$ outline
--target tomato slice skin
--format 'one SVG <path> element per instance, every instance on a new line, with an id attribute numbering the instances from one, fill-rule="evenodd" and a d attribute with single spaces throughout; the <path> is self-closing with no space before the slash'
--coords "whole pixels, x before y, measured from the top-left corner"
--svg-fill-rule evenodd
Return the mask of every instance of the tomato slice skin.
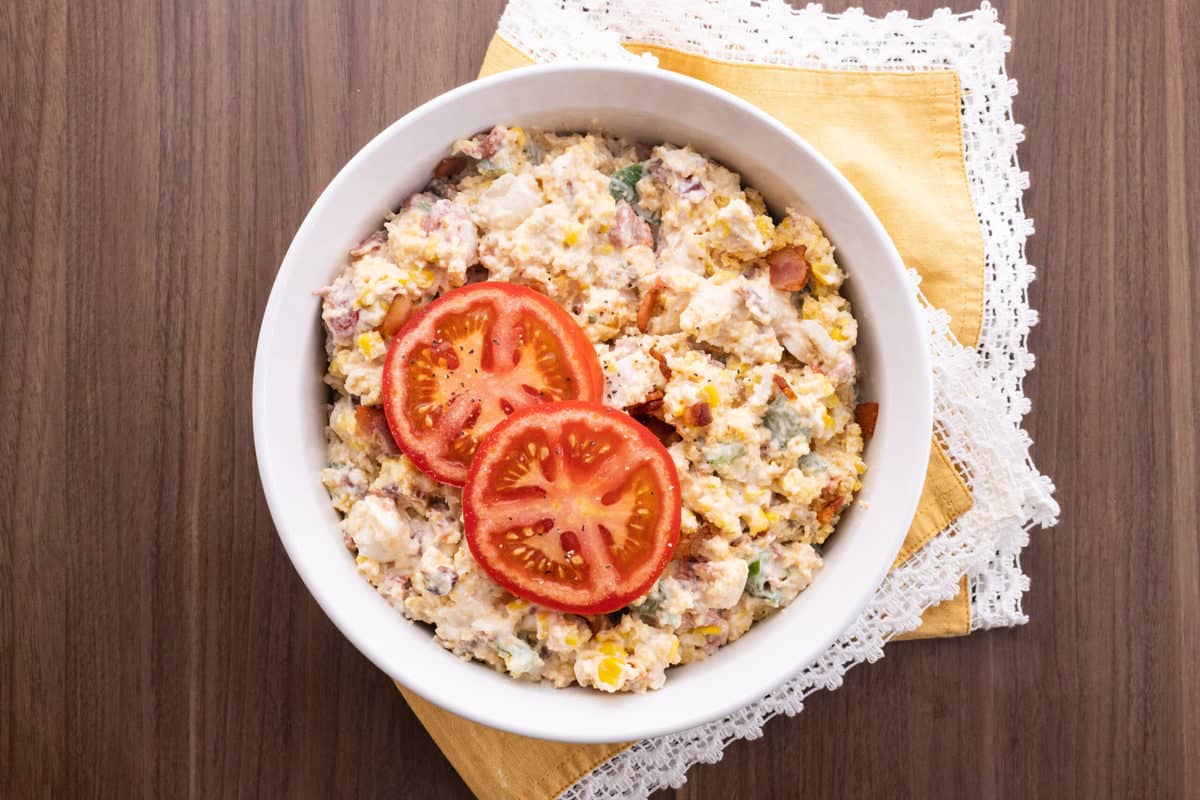
<path id="1" fill-rule="evenodd" d="M 554 610 L 578 614 L 600 614 L 620 609 L 649 590 L 671 560 L 680 537 L 681 493 L 676 466 L 664 446 L 652 433 L 625 413 L 593 402 L 555 402 L 524 407 L 496 426 L 482 441 L 471 464 L 463 494 L 463 513 L 467 543 L 474 557 L 493 580 L 517 596 Z"/>
<path id="2" fill-rule="evenodd" d="M 603 374 L 593 346 L 571 316 L 543 294 L 519 285 L 497 282 L 474 283 L 444 294 L 410 316 L 391 341 L 383 372 L 383 404 L 394 440 L 403 452 L 421 469 L 441 482 L 462 486 L 476 445 L 496 423 L 517 409 L 540 402 L 563 400 L 598 401 L 604 393 Z"/>

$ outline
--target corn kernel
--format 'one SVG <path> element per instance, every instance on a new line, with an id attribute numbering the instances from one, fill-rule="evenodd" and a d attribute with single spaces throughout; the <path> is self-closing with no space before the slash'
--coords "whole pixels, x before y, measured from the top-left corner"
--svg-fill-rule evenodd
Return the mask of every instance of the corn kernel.
<path id="1" fill-rule="evenodd" d="M 519 599 L 515 599 L 506 604 L 506 609 L 511 612 L 516 613 L 523 611 L 529 605 L 526 601 Z"/>
<path id="2" fill-rule="evenodd" d="M 812 275 L 815 281 L 821 285 L 828 285 L 834 282 L 835 278 L 834 271 L 837 268 L 832 265 L 818 261 L 811 264 Z"/>
<path id="3" fill-rule="evenodd" d="M 381 335 L 375 331 L 371 331 L 360 334 L 357 338 L 357 347 L 364 357 L 370 360 L 375 358 L 379 354 L 385 350 L 384 345 Z"/>
<path id="4" fill-rule="evenodd" d="M 618 657 L 624 657 L 626 654 L 625 650 L 615 642 L 606 642 L 601 645 L 599 649 L 601 653 L 607 656 Z"/>
<path id="5" fill-rule="evenodd" d="M 603 255 L 608 255 L 613 253 L 614 249 L 611 244 L 606 242 L 598 248 L 599 252 Z"/>
<path id="6" fill-rule="evenodd" d="M 512 129 L 515 134 L 515 142 L 517 147 L 519 148 L 523 147 L 526 141 L 526 135 L 523 129 L 518 126 L 514 126 Z"/>
<path id="7" fill-rule="evenodd" d="M 716 408 L 719 403 L 719 394 L 717 389 L 709 383 L 708 385 L 704 386 L 701 392 L 710 407 Z"/>
<path id="8" fill-rule="evenodd" d="M 845 341 L 847 337 L 841 325 L 836 325 L 830 332 L 830 337 L 835 341 Z"/>
<path id="9" fill-rule="evenodd" d="M 763 513 L 768 522 L 773 523 L 778 521 L 780 517 L 776 512 L 769 510 Z"/>
<path id="10" fill-rule="evenodd" d="M 722 195 L 718 195 L 714 197 L 714 201 L 715 205 L 719 208 L 723 208 L 727 206 L 729 202 L 729 198 Z"/>
<path id="11" fill-rule="evenodd" d="M 579 240 L 579 230 L 572 226 L 564 235 L 563 240 L 564 246 L 570 247 L 576 244 Z"/>
<path id="12" fill-rule="evenodd" d="M 351 351 L 348 349 L 343 349 L 336 352 L 331 360 L 329 372 L 336 377 L 346 377 L 349 356 Z"/>
<path id="13" fill-rule="evenodd" d="M 757 215 L 754 220 L 755 227 L 760 234 L 765 239 L 769 239 L 773 236 L 774 230 L 774 226 L 772 220 L 767 215 Z"/>
<path id="14" fill-rule="evenodd" d="M 835 419 L 827 412 L 823 414 L 822 419 L 824 426 L 826 430 L 833 430 L 835 427 Z"/>
<path id="15" fill-rule="evenodd" d="M 564 641 L 567 646 L 572 648 L 578 646 L 579 642 L 578 638 L 572 635 L 568 635 L 564 637 Z"/>
<path id="16" fill-rule="evenodd" d="M 680 642 L 677 637 L 673 637 L 668 656 L 668 662 L 674 663 L 678 657 L 680 650 Z"/>
<path id="17" fill-rule="evenodd" d="M 602 683 L 612 686 L 616 685 L 621 675 L 621 665 L 619 661 L 612 657 L 605 657 L 599 664 L 597 672 L 597 679 Z"/>
<path id="18" fill-rule="evenodd" d="M 358 555 L 356 558 L 356 566 L 359 573 L 370 580 L 378 577 L 380 573 L 380 567 L 379 562 L 364 555 Z"/>
<path id="19" fill-rule="evenodd" d="M 862 462 L 855 463 L 855 472 L 861 475 L 865 473 L 867 469 L 866 464 Z"/>
<path id="20" fill-rule="evenodd" d="M 696 627 L 693 632 L 704 636 L 717 635 L 721 634 L 721 628 L 713 625 Z"/>

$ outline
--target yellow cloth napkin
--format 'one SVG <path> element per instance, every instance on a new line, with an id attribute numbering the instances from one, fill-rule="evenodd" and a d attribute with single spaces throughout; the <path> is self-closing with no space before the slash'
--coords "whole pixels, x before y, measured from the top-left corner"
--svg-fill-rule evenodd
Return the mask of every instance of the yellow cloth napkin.
<path id="1" fill-rule="evenodd" d="M 626 43 L 628 50 L 656 55 L 660 67 L 695 77 L 737 94 L 786 123 L 831 160 L 864 196 L 891 235 L 906 265 L 919 271 L 927 300 L 951 314 L 951 329 L 964 345 L 977 343 L 983 310 L 984 244 L 967 181 L 960 121 L 960 85 L 953 71 L 907 73 L 830 71 L 725 62 L 654 45 Z M 406 700 L 472 791 L 482 799 L 518 798 L 549 800 L 629 744 L 575 745 L 545 742 L 502 732 L 459 718 L 401 688 Z M 972 506 L 970 493 L 936 438 L 931 446 L 926 481 L 917 512 L 896 562 L 901 563 Z M 970 630 L 969 600 L 964 576 L 958 596 L 925 612 L 920 627 L 902 639 L 966 635 Z M 491 42 L 480 72 L 482 76 L 535 63 L 498 34 Z"/>

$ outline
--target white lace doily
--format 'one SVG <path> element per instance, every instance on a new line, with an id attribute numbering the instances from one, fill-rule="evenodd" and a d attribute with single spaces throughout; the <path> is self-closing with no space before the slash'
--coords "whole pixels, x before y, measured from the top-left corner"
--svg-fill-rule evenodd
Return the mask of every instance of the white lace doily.
<path id="1" fill-rule="evenodd" d="M 534 60 L 646 60 L 621 48 L 622 39 L 658 44 L 725 60 L 833 69 L 895 70 L 954 69 L 959 75 L 963 93 L 962 122 L 967 172 L 985 243 L 985 304 L 979 346 L 963 348 L 949 331 L 947 314 L 925 304 L 934 373 L 935 429 L 971 490 L 975 506 L 886 578 L 868 609 L 844 636 L 794 680 L 740 711 L 692 730 L 639 742 L 595 769 L 562 794 L 563 800 L 643 797 L 660 788 L 681 785 L 693 763 L 715 763 L 733 738 L 758 738 L 765 722 L 778 713 L 798 714 L 809 692 L 840 687 L 845 671 L 858 663 L 880 659 L 887 640 L 918 627 L 923 610 L 956 595 L 961 575 L 970 577 L 972 630 L 1025 623 L 1020 601 L 1029 584 L 1018 562 L 1032 526 L 1053 526 L 1058 514 L 1051 482 L 1034 468 L 1021 420 L 1030 407 L 1021 383 L 1033 363 L 1026 337 L 1037 318 L 1026 293 L 1035 271 L 1025 260 L 1024 245 L 1033 228 L 1020 203 L 1029 177 L 1018 168 L 1016 150 L 1023 133 L 1010 114 L 1017 85 L 1006 76 L 1005 57 L 1011 43 L 991 6 L 984 2 L 978 11 L 956 15 L 945 9 L 922 21 L 900 12 L 874 19 L 856 9 L 832 16 L 815 5 L 796 11 L 781 0 L 758 0 L 745 6 L 714 0 L 660 0 L 652 5 L 632 0 L 511 0 L 500 22 L 499 34 Z"/>

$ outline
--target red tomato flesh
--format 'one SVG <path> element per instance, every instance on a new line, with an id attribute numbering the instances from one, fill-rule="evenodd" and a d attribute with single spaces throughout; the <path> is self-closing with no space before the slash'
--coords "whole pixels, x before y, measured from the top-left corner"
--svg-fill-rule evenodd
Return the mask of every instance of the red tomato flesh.
<path id="1" fill-rule="evenodd" d="M 389 347 L 383 375 L 383 404 L 391 432 L 400 449 L 422 470 L 444 483 L 462 486 L 479 441 L 498 423 L 516 410 L 537 403 L 552 401 L 599 401 L 604 390 L 603 374 L 595 351 L 583 330 L 549 298 L 531 289 L 507 283 L 481 282 L 451 291 L 414 313 L 396 334 Z"/>
<path id="2" fill-rule="evenodd" d="M 495 581 L 519 597 L 559 611 L 581 614 L 605 613 L 621 608 L 648 591 L 670 561 L 679 538 L 681 499 L 679 480 L 673 461 L 657 438 L 628 415 L 596 403 L 567 402 L 533 405 L 516 412 L 495 427 L 480 445 L 469 471 L 463 495 L 463 512 L 467 542 L 476 560 Z"/>

